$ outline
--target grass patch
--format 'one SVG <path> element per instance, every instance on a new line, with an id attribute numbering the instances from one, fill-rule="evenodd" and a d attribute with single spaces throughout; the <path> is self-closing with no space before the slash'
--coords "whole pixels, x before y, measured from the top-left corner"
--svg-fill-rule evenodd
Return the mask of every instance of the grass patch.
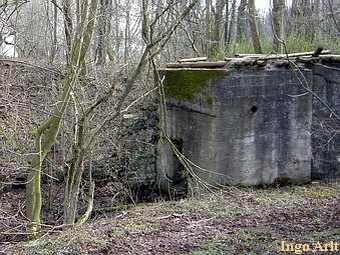
<path id="1" fill-rule="evenodd" d="M 44 237 L 35 241 L 31 241 L 24 246 L 25 250 L 18 251 L 14 254 L 44 255 L 61 254 L 75 255 L 80 254 L 91 254 L 95 251 L 106 249 L 107 245 L 107 241 L 105 236 L 101 235 L 100 231 L 85 229 L 82 227 L 78 227 L 71 230 L 67 230 L 59 234 L 52 237 Z"/>
<path id="2" fill-rule="evenodd" d="M 126 225 L 114 227 L 108 231 L 110 236 L 120 236 L 125 234 L 136 233 L 148 233 L 159 230 L 159 224 L 153 223 L 148 223 L 150 222 L 145 223 L 141 222 L 131 222 L 127 224 Z"/>
<path id="3" fill-rule="evenodd" d="M 293 206 L 301 204 L 306 198 L 315 199 L 323 199 L 338 198 L 340 190 L 338 185 L 333 185 L 326 186 L 318 184 L 316 185 L 311 184 L 312 185 L 300 186 L 289 186 L 281 188 L 274 188 L 262 190 L 253 190 L 254 195 L 254 199 L 261 205 L 266 206 Z"/>
<path id="4" fill-rule="evenodd" d="M 331 229 L 318 232 L 305 233 L 295 234 L 296 235 L 279 233 L 270 227 L 253 227 L 241 229 L 231 234 L 219 237 L 203 245 L 197 249 L 187 254 L 188 255 L 226 255 L 230 254 L 251 255 L 280 254 L 281 245 L 281 241 L 285 241 L 285 243 L 306 243 L 312 245 L 319 241 L 321 243 L 326 243 L 332 240 L 335 241 L 339 240 L 340 236 L 340 229 Z"/>
<path id="5" fill-rule="evenodd" d="M 158 206 L 156 210 L 158 214 L 164 215 L 169 214 L 179 214 L 198 215 L 208 217 L 235 217 L 247 214 L 250 214 L 254 213 L 254 209 L 245 205 L 241 206 L 235 199 L 225 199 L 222 193 L 221 196 L 216 195 L 212 196 L 210 195 L 199 198 L 190 198 L 176 202 L 165 202 Z"/>
<path id="6" fill-rule="evenodd" d="M 247 254 L 280 254 L 280 247 L 281 241 L 296 243 L 308 243 L 336 241 L 340 240 L 340 230 L 336 220 L 340 184 L 322 184 L 314 183 L 309 185 L 262 189 L 245 188 L 233 189 L 234 193 L 204 194 L 197 197 L 178 201 L 162 202 L 151 204 L 144 204 L 124 210 L 124 214 L 114 215 L 110 213 L 102 218 L 78 227 L 58 233 L 51 233 L 34 242 L 25 242 L 13 245 L 4 253 L 17 255 L 26 254 L 38 255 L 59 254 L 118 254 L 123 248 L 131 254 L 149 254 L 149 249 L 153 248 L 154 254 L 166 254 L 166 250 L 174 254 L 202 255 Z"/>
<path id="7" fill-rule="evenodd" d="M 250 227 L 248 228 L 241 229 L 229 235 L 221 236 L 199 248 L 198 250 L 188 253 L 188 255 L 215 255 L 238 254 L 242 254 L 247 255 L 254 254 L 275 254 L 275 252 L 279 250 L 279 241 L 281 236 L 272 231 L 270 228 L 262 227 Z"/>

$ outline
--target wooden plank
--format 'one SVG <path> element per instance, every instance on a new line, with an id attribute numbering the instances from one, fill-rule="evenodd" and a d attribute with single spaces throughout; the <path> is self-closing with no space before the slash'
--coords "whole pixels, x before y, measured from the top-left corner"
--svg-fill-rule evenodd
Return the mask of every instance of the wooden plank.
<path id="1" fill-rule="evenodd" d="M 187 58 L 178 60 L 178 62 L 182 63 L 183 62 L 196 62 L 203 61 L 207 61 L 207 57 L 198 57 L 194 58 Z"/>
<path id="2" fill-rule="evenodd" d="M 235 54 L 235 57 L 239 57 L 237 58 L 242 57 L 258 57 L 267 56 L 267 54 L 254 54 L 248 53 L 250 54 Z"/>
<path id="3" fill-rule="evenodd" d="M 287 54 L 270 54 L 268 55 L 264 54 L 239 54 L 235 55 L 244 58 L 256 58 L 264 60 L 276 59 L 283 58 L 287 58 Z M 290 58 L 304 56 L 310 56 L 314 54 L 316 52 L 312 51 L 314 52 L 308 52 L 292 53 L 288 54 L 289 59 Z M 329 50 L 323 50 L 320 55 L 330 54 L 332 52 Z"/>
<path id="4" fill-rule="evenodd" d="M 334 55 L 331 54 L 327 55 L 321 55 L 317 58 L 325 60 L 329 60 L 338 61 L 336 62 L 340 61 L 340 55 Z"/>

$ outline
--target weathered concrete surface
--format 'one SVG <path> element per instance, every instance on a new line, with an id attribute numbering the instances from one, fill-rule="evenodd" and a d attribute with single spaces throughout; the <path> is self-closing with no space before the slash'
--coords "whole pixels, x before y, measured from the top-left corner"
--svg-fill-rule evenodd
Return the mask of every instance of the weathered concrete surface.
<path id="1" fill-rule="evenodd" d="M 161 75 L 165 75 L 166 107 L 166 130 L 171 139 L 180 143 L 180 151 L 191 161 L 198 166 L 193 166 L 193 171 L 201 178 L 209 183 L 250 185 L 271 184 L 277 181 L 288 181 L 298 183 L 308 182 L 311 177 L 311 138 L 310 134 L 312 115 L 312 100 L 310 95 L 298 97 L 294 96 L 305 92 L 299 82 L 299 73 L 285 68 L 268 70 L 262 69 L 242 68 L 238 70 L 185 70 L 167 69 L 161 71 Z M 158 170 L 161 184 L 167 184 L 170 180 L 180 182 L 178 172 L 183 170 L 167 144 L 161 143 Z M 303 69 L 303 73 L 308 82 L 312 83 L 312 70 Z M 214 76 L 209 78 L 208 72 L 214 72 Z M 189 93 L 186 87 L 189 83 Z M 201 81 L 198 77 L 204 77 Z"/>
<path id="2" fill-rule="evenodd" d="M 336 119 L 324 105 L 317 98 L 313 98 L 313 115 L 312 138 L 313 157 L 312 160 L 312 178 L 319 179 L 334 179 L 340 170 L 340 121 Z M 317 64 L 312 66 L 313 74 L 313 91 L 340 117 L 340 64 L 333 63 L 331 64 L 325 63 L 323 64 Z"/>

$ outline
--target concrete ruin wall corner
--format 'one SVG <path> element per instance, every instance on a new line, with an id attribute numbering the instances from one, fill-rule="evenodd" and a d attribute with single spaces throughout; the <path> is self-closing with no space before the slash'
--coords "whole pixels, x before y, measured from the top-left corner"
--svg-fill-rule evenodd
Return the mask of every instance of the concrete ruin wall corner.
<path id="1" fill-rule="evenodd" d="M 164 86 L 166 101 L 166 132 L 181 153 L 197 166 L 191 165 L 193 171 L 199 178 L 212 184 L 252 185 L 271 184 L 282 181 L 287 181 L 293 183 L 304 183 L 309 182 L 316 172 L 319 177 L 329 174 L 329 168 L 323 166 L 325 154 L 323 149 L 318 152 L 311 148 L 321 141 L 312 137 L 312 128 L 315 127 L 314 119 L 327 118 L 325 111 L 302 86 L 301 82 L 317 90 L 322 98 L 326 97 L 334 109 L 339 111 L 340 105 L 339 69 L 326 70 L 319 64 L 308 66 L 303 65 L 298 69 L 292 69 L 285 67 L 253 67 L 212 69 L 176 68 L 160 69 L 160 74 L 165 77 Z M 183 166 L 178 160 L 167 143 L 159 143 L 159 157 L 157 169 L 160 183 L 173 186 L 177 183 L 181 183 L 185 177 Z M 328 156 L 333 162 L 339 153 L 339 149 L 336 144 L 340 141 L 336 138 Z"/>

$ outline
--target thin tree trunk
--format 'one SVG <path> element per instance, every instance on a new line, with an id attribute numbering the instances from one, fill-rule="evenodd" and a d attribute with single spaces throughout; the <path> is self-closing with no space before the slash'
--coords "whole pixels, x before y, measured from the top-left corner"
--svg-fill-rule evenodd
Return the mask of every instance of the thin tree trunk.
<path id="1" fill-rule="evenodd" d="M 80 25 L 81 20 L 80 22 L 81 11 L 81 6 L 80 1 L 82 0 L 75 0 L 76 2 L 76 27 L 79 27 Z"/>
<path id="2" fill-rule="evenodd" d="M 316 17 L 313 17 L 312 6 L 312 1 L 303 1 L 303 18 L 305 22 L 303 24 L 304 28 L 304 32 L 305 40 L 311 42 L 313 42 L 315 38 L 315 25 L 313 21 L 313 19 Z"/>
<path id="3" fill-rule="evenodd" d="M 73 226 L 75 223 L 77 211 L 79 191 L 80 184 L 84 168 L 83 169 L 83 164 L 84 156 L 83 149 L 85 137 L 85 118 L 79 126 L 78 134 L 77 139 L 77 143 L 73 147 L 73 157 L 70 164 L 67 175 L 64 202 L 64 224 L 67 226 Z"/>
<path id="4" fill-rule="evenodd" d="M 66 58 L 68 64 L 70 62 L 70 58 L 72 43 L 73 25 L 73 23 L 71 15 L 71 5 L 70 0 L 63 0 L 63 6 L 64 24 L 64 29 L 66 41 L 67 48 L 66 49 Z"/>
<path id="5" fill-rule="evenodd" d="M 246 38 L 246 12 L 247 0 L 241 0 L 238 8 L 237 25 L 236 38 L 236 42 L 240 42 Z"/>
<path id="6" fill-rule="evenodd" d="M 319 38 L 322 30 L 321 23 L 322 25 L 320 14 L 320 0 L 314 0 L 312 6 L 312 10 L 314 29 L 314 37 Z"/>
<path id="7" fill-rule="evenodd" d="M 283 46 L 281 42 L 280 41 L 284 40 L 284 18 L 285 0 L 273 0 L 273 9 L 272 13 L 273 19 L 273 27 L 274 31 L 273 32 L 273 50 L 278 53 L 283 53 Z"/>
<path id="8" fill-rule="evenodd" d="M 87 132 L 86 117 L 85 115 L 79 122 L 77 126 L 77 142 L 73 146 L 73 156 L 67 173 L 64 203 L 64 223 L 66 226 L 70 226 L 74 225 L 77 211 L 79 189 L 83 171 L 83 160 L 85 156 L 84 147 Z M 86 55 L 88 51 L 90 44 L 94 28 L 94 21 L 96 16 L 97 6 L 97 0 L 91 0 L 89 8 L 82 8 L 82 14 L 80 30 L 80 34 L 83 35 L 78 42 L 74 44 L 75 50 L 79 49 L 78 60 L 78 64 L 75 71 L 82 72 L 83 66 L 79 63 L 84 63 Z M 88 6 L 85 3 L 88 0 L 84 0 L 84 2 L 84 6 Z"/>
<path id="9" fill-rule="evenodd" d="M 229 31 L 229 0 L 225 0 L 225 9 L 224 26 L 224 42 L 223 40 L 224 46 L 227 46 Z"/>
<path id="10" fill-rule="evenodd" d="M 130 39 L 130 11 L 131 7 L 130 0 L 127 0 L 126 5 L 126 11 L 125 16 L 126 14 L 125 20 L 126 24 L 125 25 L 125 30 L 124 39 L 125 37 L 124 44 L 124 63 L 126 67 L 129 59 L 129 51 L 130 43 L 129 45 Z"/>
<path id="11" fill-rule="evenodd" d="M 208 57 L 209 58 L 210 58 L 212 54 L 211 49 L 211 39 L 212 41 L 211 34 L 211 0 L 205 0 L 206 8 L 205 12 L 206 28 L 205 36 L 206 44 L 206 50 L 205 50 Z"/>
<path id="12" fill-rule="evenodd" d="M 52 64 L 54 62 L 56 55 L 57 50 L 58 36 L 57 29 L 58 31 L 58 8 L 56 4 L 54 4 L 53 7 L 53 35 L 51 51 L 50 63 Z"/>
<path id="13" fill-rule="evenodd" d="M 298 15 L 298 4 L 297 0 L 293 0 L 292 3 L 290 10 L 290 13 L 287 24 L 288 24 L 287 34 L 287 38 L 288 37 L 292 35 L 296 32 L 297 25 L 296 22 Z"/>
<path id="14" fill-rule="evenodd" d="M 120 49 L 120 37 L 119 20 L 119 16 L 120 18 L 119 11 L 119 0 L 114 0 L 114 15 L 115 19 L 114 28 L 115 46 L 115 51 L 116 59 L 118 59 L 120 55 L 119 53 Z"/>
<path id="15" fill-rule="evenodd" d="M 224 0 L 216 0 L 215 17 L 213 30 L 212 35 L 212 54 L 215 55 L 221 48 L 222 36 L 221 31 L 222 25 L 221 27 L 222 22 L 222 18 L 224 6 Z"/>
<path id="16" fill-rule="evenodd" d="M 107 44 L 107 22 L 109 22 L 107 19 L 107 14 L 109 1 L 107 0 L 100 0 L 99 14 L 97 18 L 98 22 L 97 28 L 98 28 L 97 44 L 95 58 L 97 66 L 98 65 L 104 65 L 106 62 Z"/>
<path id="17" fill-rule="evenodd" d="M 229 49 L 232 43 L 232 42 L 234 35 L 233 36 L 234 28 L 235 17 L 236 9 L 236 0 L 233 0 L 231 8 L 230 22 L 229 27 L 227 39 L 227 45 L 228 49 Z"/>
<path id="18" fill-rule="evenodd" d="M 260 38 L 257 24 L 256 13 L 255 4 L 255 0 L 249 0 L 248 4 L 249 18 L 251 32 L 254 49 L 255 53 L 257 53 L 261 54 L 262 52 L 262 50 Z"/>
<path id="19" fill-rule="evenodd" d="M 113 6 L 113 0 L 109 0 L 108 6 L 107 21 L 107 30 L 106 45 L 107 55 L 109 59 L 109 61 L 114 61 L 114 52 L 112 48 L 113 43 L 112 42 L 112 29 L 111 24 L 114 11 Z"/>
<path id="20" fill-rule="evenodd" d="M 28 177 L 27 192 L 27 216 L 30 221 L 30 232 L 32 237 L 37 237 L 40 229 L 41 199 L 41 183 L 42 163 L 51 149 L 56 140 L 58 134 L 61 121 L 68 105 L 72 89 L 75 85 L 81 71 L 90 42 L 92 34 L 97 0 L 92 0 L 91 4 L 90 13 L 87 20 L 87 0 L 85 0 L 82 5 L 81 22 L 73 42 L 69 42 L 72 48 L 69 54 L 68 74 L 63 87 L 63 91 L 60 99 L 56 105 L 56 109 L 52 115 L 36 130 L 36 148 L 37 152 L 31 162 L 31 170 Z M 71 193 L 65 193 L 66 205 L 70 197 L 74 198 L 75 187 L 71 187 L 72 189 Z M 67 28 L 65 32 L 71 39 L 71 34 L 67 34 L 71 31 Z M 69 15 L 64 15 L 64 19 L 68 19 Z M 66 222 L 69 222 L 67 218 Z"/>

